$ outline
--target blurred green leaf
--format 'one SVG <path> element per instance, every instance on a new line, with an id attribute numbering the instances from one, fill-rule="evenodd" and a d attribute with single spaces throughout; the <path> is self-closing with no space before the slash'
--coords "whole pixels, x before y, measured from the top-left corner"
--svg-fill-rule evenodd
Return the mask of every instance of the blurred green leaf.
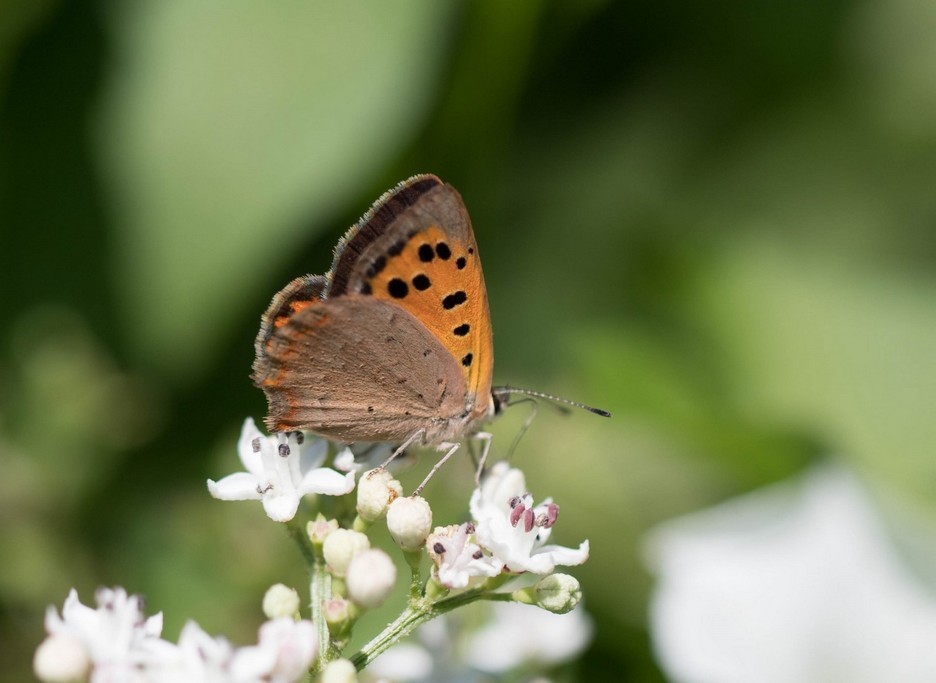
<path id="1" fill-rule="evenodd" d="M 178 374 L 196 369 L 223 335 L 232 315 L 242 310 L 300 239 L 309 239 L 311 231 L 335 227 L 326 223 L 347 198 L 378 175 L 391 156 L 399 152 L 426 112 L 444 49 L 449 5 L 417 0 L 390 4 L 377 2 L 307 3 L 195 3 L 186 1 L 133 3 L 122 8 L 112 21 L 118 52 L 99 131 L 108 175 L 114 187 L 118 221 L 117 266 L 128 337 L 139 355 Z"/>
<path id="2" fill-rule="evenodd" d="M 839 262 L 829 254 L 799 249 L 766 237 L 726 249 L 697 282 L 700 300 L 707 302 L 699 311 L 721 343 L 750 415 L 807 428 L 821 437 L 832 453 L 894 480 L 932 501 L 932 483 L 936 478 L 936 422 L 932 418 L 936 397 L 936 279 L 867 264 Z"/>
<path id="3" fill-rule="evenodd" d="M 21 45 L 28 37 L 34 28 L 49 16 L 57 3 L 53 0 L 6 0 L 0 4 L 0 102 L 6 93 L 6 82 L 10 64 L 17 55 Z"/>

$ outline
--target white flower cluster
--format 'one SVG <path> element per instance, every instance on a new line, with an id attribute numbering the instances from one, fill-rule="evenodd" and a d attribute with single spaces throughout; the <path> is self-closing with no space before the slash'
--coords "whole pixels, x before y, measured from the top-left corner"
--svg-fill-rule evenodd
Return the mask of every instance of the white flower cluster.
<path id="1" fill-rule="evenodd" d="M 558 566 L 582 565 L 588 558 L 589 546 L 587 539 L 576 548 L 547 544 L 553 526 L 558 518 L 559 508 L 549 499 L 534 507 L 532 495 L 527 490 L 523 473 L 501 461 L 495 465 L 471 498 L 470 511 L 474 521 L 455 526 L 437 527 L 427 540 L 427 549 L 434 562 L 433 578 L 446 589 L 463 589 L 482 579 L 497 576 L 503 572 L 547 575 Z"/>
<path id="2" fill-rule="evenodd" d="M 353 509 L 349 499 L 332 506 L 342 519 L 326 519 L 321 513 L 306 525 L 306 534 L 296 534 L 311 575 L 311 620 L 301 620 L 302 601 L 295 590 L 277 583 L 265 596 L 262 609 L 269 620 L 261 626 L 256 646 L 233 648 L 226 640 L 209 636 L 193 622 L 185 626 L 177 644 L 161 639 L 162 615 L 144 618 L 140 599 L 120 589 L 99 591 L 97 610 L 81 604 L 72 590 L 60 615 L 51 607 L 46 622 L 49 636 L 36 652 L 34 668 L 41 681 L 141 682 L 194 681 L 287 683 L 318 672 L 324 681 L 354 681 L 356 672 L 421 624 L 474 601 L 507 600 L 536 606 L 558 615 L 571 611 L 581 600 L 580 584 L 571 576 L 553 573 L 557 566 L 582 564 L 588 557 L 588 541 L 569 549 L 548 542 L 560 508 L 549 499 L 536 505 L 521 471 L 498 462 L 470 497 L 471 522 L 434 528 L 430 503 L 418 494 L 404 496 L 402 485 L 385 466 L 373 467 L 390 453 L 384 445 L 342 450 L 333 458 L 334 468 L 324 467 L 330 447 L 326 441 L 297 432 L 263 435 L 250 418 L 244 421 L 237 451 L 246 471 L 207 482 L 211 495 L 222 500 L 259 500 L 270 519 L 287 524 L 295 518 L 306 495 L 346 496 L 357 488 Z M 366 532 L 381 520 L 402 552 L 410 571 L 408 603 L 400 616 L 350 659 L 339 659 L 362 612 L 383 605 L 397 584 L 398 568 L 387 552 L 373 547 Z M 420 567 L 424 554 L 432 561 L 430 577 L 422 577 Z M 583 641 L 588 641 L 588 627 L 577 626 Z M 532 577 L 521 585 L 511 580 L 522 574 Z M 577 616 L 566 625 L 587 623 Z M 530 658 L 532 650 L 517 656 Z"/>
<path id="3" fill-rule="evenodd" d="M 360 520 L 372 523 L 384 516 L 390 536 L 407 553 L 419 554 L 425 549 L 433 563 L 432 579 L 444 592 L 483 587 L 484 580 L 524 573 L 550 576 L 556 566 L 580 565 L 588 559 L 588 541 L 582 542 L 577 549 L 547 544 L 553 526 L 558 518 L 558 507 L 550 499 L 534 507 L 532 496 L 527 492 L 522 472 L 503 463 L 497 463 L 471 498 L 470 508 L 474 521 L 432 529 L 432 512 L 428 502 L 420 496 L 403 497 L 401 483 L 380 467 L 363 474 L 358 488 L 357 508 Z M 348 597 L 360 608 L 378 607 L 389 594 L 396 580 L 395 567 L 384 551 L 371 549 L 368 537 L 359 531 L 339 528 L 320 519 L 310 524 L 310 538 L 321 543 L 325 561 L 332 575 L 344 579 Z M 532 602 L 550 611 L 567 613 L 581 598 L 576 581 L 573 587 L 564 587 L 561 602 L 555 599 L 556 592 L 539 591 L 532 594 L 533 599 L 517 596 L 517 600 Z"/>
<path id="4" fill-rule="evenodd" d="M 234 648 L 224 639 L 210 636 L 192 621 L 184 626 L 177 644 L 161 639 L 162 614 L 144 617 L 141 597 L 129 595 L 121 588 L 99 590 L 96 596 L 97 610 L 82 604 L 73 588 L 64 604 L 61 615 L 51 606 L 47 612 L 46 625 L 48 636 L 35 652 L 34 669 L 38 679 L 47 683 L 88 680 L 92 683 L 168 683 L 172 682 L 257 683 L 265 682 L 288 683 L 298 680 L 306 674 L 318 651 L 318 644 L 311 622 L 282 617 L 268 621 L 260 627 L 257 645 Z"/>

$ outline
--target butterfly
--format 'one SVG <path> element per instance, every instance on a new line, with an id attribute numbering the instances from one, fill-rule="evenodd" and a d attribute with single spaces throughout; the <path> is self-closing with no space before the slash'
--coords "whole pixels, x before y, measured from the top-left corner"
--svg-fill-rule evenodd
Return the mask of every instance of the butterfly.
<path id="1" fill-rule="evenodd" d="M 386 442 L 446 446 L 466 436 L 481 435 L 480 426 L 493 416 L 515 389 L 507 387 L 492 389 L 493 345 L 489 305 L 477 246 L 466 207 L 457 191 L 433 175 L 417 175 L 384 194 L 338 243 L 328 274 L 300 276 L 275 295 L 264 315 L 256 338 L 252 380 L 265 392 L 268 403 L 267 427 L 272 431 L 307 430 L 337 442 Z M 537 392 L 524 393 L 556 399 Z"/>
<path id="2" fill-rule="evenodd" d="M 477 246 L 467 211 L 458 191 L 431 174 L 412 177 L 383 195 L 337 244 L 331 269 L 325 276 L 311 275 L 297 278 L 275 295 L 264 315 L 256 341 L 252 380 L 266 393 L 269 410 L 265 423 L 271 431 L 308 430 L 338 442 L 380 441 L 403 442 L 418 434 L 423 445 L 451 441 L 474 432 L 495 413 L 496 402 L 492 393 L 493 342 L 488 302 Z"/>

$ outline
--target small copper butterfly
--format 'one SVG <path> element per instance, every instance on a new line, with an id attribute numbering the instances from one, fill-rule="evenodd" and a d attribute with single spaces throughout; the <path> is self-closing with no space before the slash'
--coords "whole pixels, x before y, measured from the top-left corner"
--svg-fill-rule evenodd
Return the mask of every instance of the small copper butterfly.
<path id="1" fill-rule="evenodd" d="M 308 430 L 338 442 L 375 441 L 438 444 L 476 433 L 483 422 L 493 416 L 512 388 L 492 389 L 493 343 L 487 295 L 477 246 L 467 211 L 458 191 L 432 174 L 412 177 L 383 195 L 337 244 L 331 269 L 325 276 L 311 275 L 297 278 L 275 295 L 266 311 L 256 340 L 252 379 L 266 394 L 269 409 L 266 424 L 271 431 Z"/>

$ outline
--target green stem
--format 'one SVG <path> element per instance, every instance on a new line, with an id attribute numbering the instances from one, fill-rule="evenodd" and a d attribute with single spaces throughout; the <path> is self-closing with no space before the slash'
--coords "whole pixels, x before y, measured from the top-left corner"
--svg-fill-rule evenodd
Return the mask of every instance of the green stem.
<path id="1" fill-rule="evenodd" d="M 379 655 L 391 646 L 410 633 L 416 628 L 439 614 L 431 608 L 425 609 L 411 606 L 406 608 L 396 620 L 390 624 L 379 634 L 362 648 L 359 652 L 352 656 L 350 660 L 359 671 L 363 669 Z"/>
<path id="2" fill-rule="evenodd" d="M 404 551 L 404 555 L 411 572 L 409 599 L 411 605 L 422 598 L 422 585 L 420 568 L 422 555 L 422 552 L 408 552 Z"/>
<path id="3" fill-rule="evenodd" d="M 349 659 L 359 671 L 363 669 L 379 655 L 403 638 L 410 634 L 414 629 L 436 617 L 478 600 L 509 600 L 509 594 L 493 593 L 486 587 L 467 591 L 433 603 L 427 599 L 411 600 L 409 605 L 400 616 Z"/>
<path id="4" fill-rule="evenodd" d="M 319 644 L 319 656 L 314 666 L 314 671 L 321 671 L 327 663 L 337 656 L 334 646 L 331 641 L 329 630 L 324 615 L 324 605 L 331 597 L 330 576 L 326 569 L 323 561 L 316 559 L 312 567 L 310 587 L 310 603 L 312 620 Z"/>
<path id="5" fill-rule="evenodd" d="M 330 576 L 325 567 L 324 559 L 321 555 L 321 548 L 313 545 L 305 529 L 296 520 L 292 520 L 286 524 L 290 535 L 296 543 L 311 575 L 310 584 L 310 602 L 311 620 L 313 624 L 319 645 L 319 656 L 313 666 L 314 671 L 321 671 L 327 663 L 337 656 L 334 645 L 331 641 L 329 630 L 324 615 L 324 603 L 331 598 Z"/>

